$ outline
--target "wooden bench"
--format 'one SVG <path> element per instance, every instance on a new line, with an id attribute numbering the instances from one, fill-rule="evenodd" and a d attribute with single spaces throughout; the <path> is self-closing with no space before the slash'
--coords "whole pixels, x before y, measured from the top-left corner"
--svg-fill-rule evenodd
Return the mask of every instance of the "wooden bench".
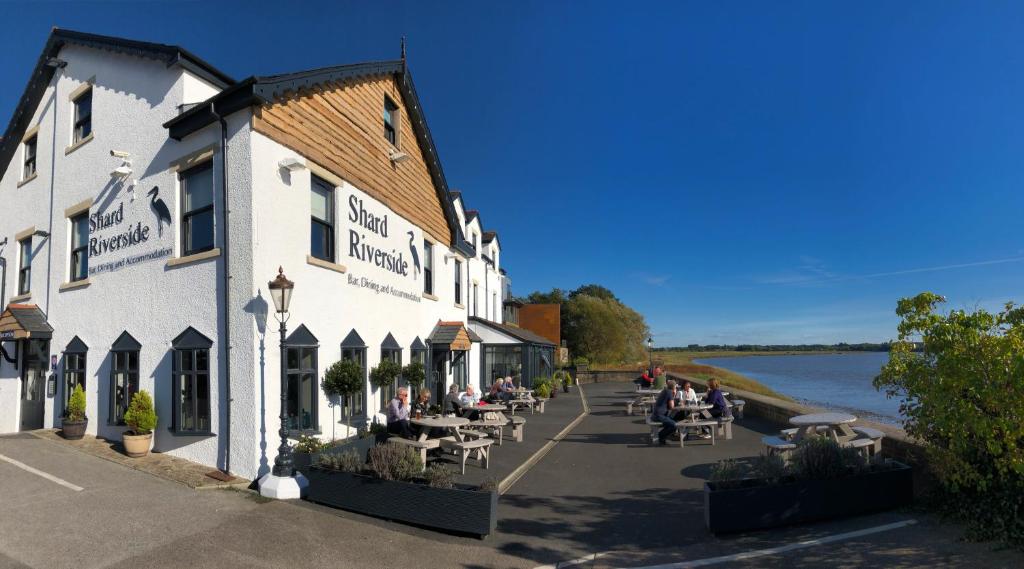
<path id="1" fill-rule="evenodd" d="M 531 409 L 535 409 L 542 414 L 545 412 L 545 404 L 548 399 L 540 398 L 534 399 L 534 403 Z"/>
<path id="2" fill-rule="evenodd" d="M 512 434 L 514 442 L 521 442 L 523 441 L 526 419 L 520 416 L 512 416 L 508 418 L 512 428 Z"/>
<path id="3" fill-rule="evenodd" d="M 854 426 L 853 430 L 857 433 L 869 439 L 873 442 L 872 454 L 881 454 L 882 440 L 885 436 L 883 432 L 879 430 L 867 427 Z"/>
<path id="4" fill-rule="evenodd" d="M 659 431 L 664 427 L 660 421 L 653 421 L 649 414 L 646 417 L 646 424 L 650 429 L 650 444 L 654 444 L 657 443 Z"/>
<path id="5" fill-rule="evenodd" d="M 493 436 L 500 447 L 503 434 L 503 429 L 507 422 L 506 420 L 490 419 L 483 419 L 469 423 L 469 427 L 479 429 L 486 433 Z"/>
<path id="6" fill-rule="evenodd" d="M 797 434 L 800 430 L 800 428 L 794 427 L 781 430 L 780 432 L 782 436 L 785 440 L 793 440 Z M 825 433 L 829 430 L 828 426 L 824 425 L 820 425 L 816 427 L 817 432 L 821 433 Z"/>
<path id="7" fill-rule="evenodd" d="M 768 455 L 775 455 L 777 454 L 787 458 L 791 452 L 795 450 L 797 445 L 793 442 L 777 436 L 766 436 L 761 439 L 766 449 Z"/>
<path id="8" fill-rule="evenodd" d="M 677 422 L 677 427 L 680 437 L 680 447 L 683 448 L 686 437 L 689 431 L 693 430 L 695 434 L 699 436 L 703 431 L 706 426 L 711 434 L 711 445 L 715 446 L 715 428 L 719 422 L 712 420 L 684 421 Z"/>
<path id="9" fill-rule="evenodd" d="M 743 419 L 743 414 L 745 403 L 745 401 L 736 399 L 737 400 L 731 400 L 730 403 L 734 415 L 739 419 Z"/>
<path id="10" fill-rule="evenodd" d="M 846 448 L 854 448 L 861 452 L 865 459 L 869 459 L 871 451 L 875 443 L 869 438 L 858 438 L 842 443 L 842 446 Z"/>
<path id="11" fill-rule="evenodd" d="M 393 436 L 388 439 L 389 443 L 399 444 L 411 447 L 419 451 L 422 464 L 425 469 L 427 461 L 427 452 L 429 449 L 438 448 L 440 444 L 440 439 L 429 439 L 423 440 L 409 439 L 399 436 Z"/>
<path id="12" fill-rule="evenodd" d="M 732 424 L 735 418 L 730 416 L 731 417 L 719 417 L 714 422 L 718 425 L 719 436 L 723 436 L 727 440 L 732 440 Z"/>
<path id="13" fill-rule="evenodd" d="M 477 459 L 481 461 L 485 469 L 489 469 L 489 450 L 495 440 L 488 438 L 482 438 L 460 442 L 451 437 L 451 438 L 440 439 L 441 445 L 445 449 L 453 451 L 460 457 L 461 463 L 461 473 L 465 475 L 465 467 L 467 458 L 475 451 L 477 454 Z"/>
<path id="14" fill-rule="evenodd" d="M 640 397 L 626 401 L 626 415 L 633 415 L 633 407 L 638 406 L 642 414 L 649 414 L 650 406 L 653 401 L 653 398 L 641 397 Z"/>

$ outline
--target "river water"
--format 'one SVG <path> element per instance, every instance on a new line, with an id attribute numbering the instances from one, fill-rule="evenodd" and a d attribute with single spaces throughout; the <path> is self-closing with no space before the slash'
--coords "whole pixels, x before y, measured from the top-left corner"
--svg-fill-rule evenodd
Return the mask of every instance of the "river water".
<path id="1" fill-rule="evenodd" d="M 872 381 L 888 359 L 888 352 L 852 352 L 838 354 L 748 356 L 696 359 L 695 362 L 720 367 L 749 377 L 780 393 L 787 395 L 800 402 L 829 409 L 846 411 L 867 419 L 899 425 L 898 398 L 889 399 L 872 386 Z"/>

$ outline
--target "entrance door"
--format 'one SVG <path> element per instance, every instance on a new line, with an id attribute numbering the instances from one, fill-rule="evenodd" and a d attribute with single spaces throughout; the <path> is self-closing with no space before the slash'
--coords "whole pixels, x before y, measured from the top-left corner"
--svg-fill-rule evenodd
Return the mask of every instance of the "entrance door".
<path id="1" fill-rule="evenodd" d="M 45 340 L 25 340 L 23 346 L 23 359 L 21 381 L 21 419 L 20 430 L 24 431 L 43 428 L 46 374 L 49 355 L 49 343 Z"/>
<path id="2" fill-rule="evenodd" d="M 447 376 L 445 367 L 448 352 L 444 351 L 436 351 L 432 353 L 431 363 L 432 361 L 431 381 L 434 403 L 444 406 L 444 399 L 447 393 L 446 386 L 446 380 Z"/>

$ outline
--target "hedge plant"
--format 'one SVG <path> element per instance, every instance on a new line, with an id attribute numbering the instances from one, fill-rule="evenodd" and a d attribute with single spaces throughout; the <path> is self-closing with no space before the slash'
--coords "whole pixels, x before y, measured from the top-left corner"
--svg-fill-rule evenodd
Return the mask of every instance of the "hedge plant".
<path id="1" fill-rule="evenodd" d="M 370 372 L 370 380 L 377 388 L 384 387 L 393 385 L 402 371 L 401 365 L 389 359 L 382 359 Z"/>
<path id="2" fill-rule="evenodd" d="M 80 384 L 76 384 L 74 389 L 69 399 L 66 411 L 65 420 L 72 422 L 82 421 L 86 419 L 86 399 L 85 394 Z"/>
<path id="3" fill-rule="evenodd" d="M 403 367 L 401 373 L 403 378 L 411 386 L 418 389 L 422 386 L 426 379 L 425 368 L 422 362 L 414 361 Z"/>
<path id="4" fill-rule="evenodd" d="M 322 388 L 327 395 L 341 398 L 345 400 L 362 391 L 364 383 L 364 368 L 351 359 L 344 359 L 334 363 L 326 370 L 322 383 Z M 347 425 L 346 416 L 347 405 L 342 405 L 342 423 Z"/>
<path id="5" fill-rule="evenodd" d="M 135 435 L 144 435 L 152 433 L 156 427 L 158 419 L 150 394 L 146 390 L 141 390 L 134 394 L 124 417 L 125 422 L 131 429 Z"/>
<path id="6" fill-rule="evenodd" d="M 946 504 L 952 515 L 966 523 L 969 537 L 1000 540 L 1024 548 L 1024 389 L 1024 308 L 1007 303 L 1000 312 L 954 310 L 944 315 L 936 311 L 945 298 L 929 292 L 898 301 L 899 339 L 891 344 L 890 359 L 874 382 L 876 387 L 901 400 L 900 409 L 907 433 L 927 443 L 929 464 L 940 482 L 940 503 Z"/>

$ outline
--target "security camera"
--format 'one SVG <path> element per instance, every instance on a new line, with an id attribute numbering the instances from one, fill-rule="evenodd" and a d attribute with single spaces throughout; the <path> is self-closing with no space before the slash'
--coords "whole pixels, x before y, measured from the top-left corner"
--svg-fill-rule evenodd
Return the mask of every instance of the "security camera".
<path id="1" fill-rule="evenodd" d="M 111 150 L 110 151 L 110 155 L 116 157 L 124 159 L 128 159 L 130 157 L 130 153 L 125 151 Z"/>

